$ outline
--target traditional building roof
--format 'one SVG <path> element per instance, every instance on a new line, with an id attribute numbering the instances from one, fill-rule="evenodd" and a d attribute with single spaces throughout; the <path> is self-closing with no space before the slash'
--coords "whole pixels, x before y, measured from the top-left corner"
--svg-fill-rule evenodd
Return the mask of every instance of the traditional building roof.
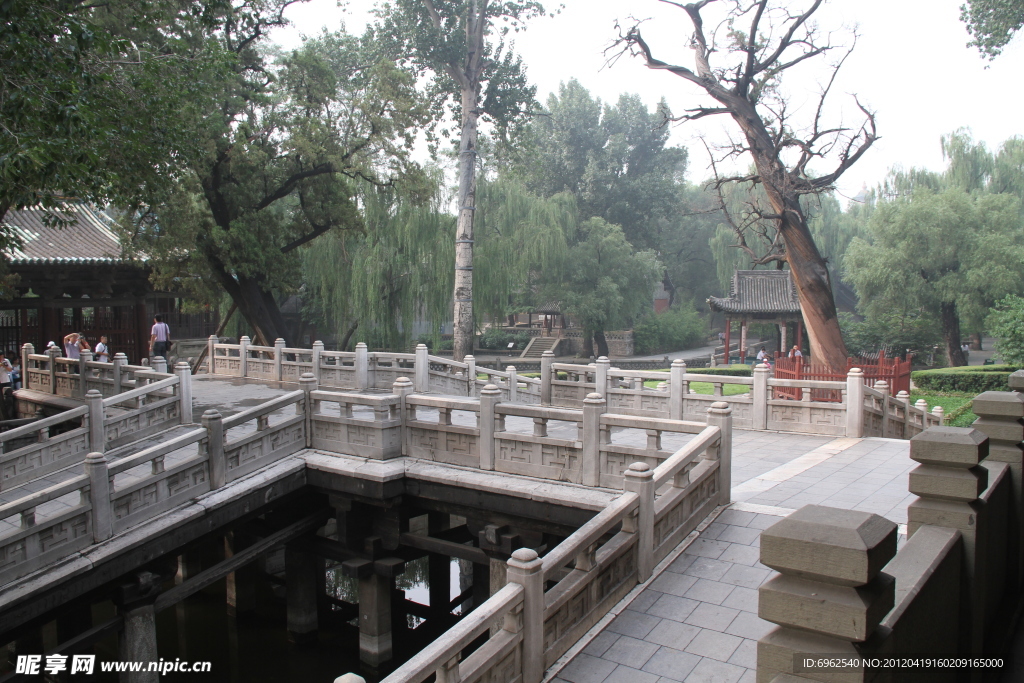
<path id="1" fill-rule="evenodd" d="M 8 211 L 3 220 L 4 227 L 11 230 L 21 238 L 24 246 L 8 250 L 7 255 L 13 265 L 109 265 L 127 263 L 128 259 L 123 258 L 120 243 L 116 235 L 111 229 L 111 219 L 101 210 L 88 204 L 73 202 L 64 202 L 55 212 L 70 220 L 64 227 L 53 227 L 44 221 L 45 212 L 41 207 Z"/>
<path id="2" fill-rule="evenodd" d="M 737 270 L 733 277 L 728 298 L 710 297 L 707 301 L 713 311 L 737 315 L 769 317 L 774 316 L 799 316 L 801 312 L 798 296 L 793 285 L 790 270 Z"/>

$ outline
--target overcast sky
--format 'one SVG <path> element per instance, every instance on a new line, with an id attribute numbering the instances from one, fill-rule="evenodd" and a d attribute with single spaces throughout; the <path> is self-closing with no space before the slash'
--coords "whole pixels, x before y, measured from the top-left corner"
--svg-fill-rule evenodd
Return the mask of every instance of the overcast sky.
<path id="1" fill-rule="evenodd" d="M 847 197 L 855 195 L 864 183 L 874 185 L 892 166 L 943 168 L 939 137 L 965 126 L 993 149 L 1009 137 L 1024 134 L 1020 70 L 1024 63 L 1024 49 L 1019 38 L 992 63 L 983 60 L 975 49 L 965 47 L 969 37 L 958 17 L 961 0 L 831 0 L 818 13 L 821 30 L 835 30 L 839 42 L 848 42 L 841 29 L 855 26 L 860 36 L 833 89 L 831 120 L 852 124 L 860 120 L 852 94 L 876 113 L 880 139 L 841 179 L 838 190 Z M 663 96 L 675 113 L 703 102 L 696 87 L 671 74 L 649 70 L 637 59 L 624 58 L 609 69 L 602 52 L 615 38 L 615 20 L 647 19 L 643 31 L 656 56 L 691 67 L 693 54 L 687 47 L 691 30 L 682 10 L 653 0 L 564 0 L 565 8 L 557 17 L 534 20 L 516 42 L 542 103 L 560 82 L 575 78 L 602 100 L 614 102 L 622 92 L 639 94 L 652 108 Z M 303 35 L 315 35 L 324 27 L 335 31 L 343 21 L 351 32 L 361 32 L 369 18 L 373 0 L 355 0 L 340 8 L 336 0 L 311 0 L 287 10 L 293 26 L 276 32 L 272 38 L 285 47 L 297 45 Z M 720 144 L 739 131 L 725 116 L 712 118 L 674 127 L 673 140 L 690 148 L 689 180 L 698 182 L 710 174 L 700 135 Z M 788 89 L 800 113 L 808 113 L 812 95 L 827 76 L 826 63 L 812 60 L 792 78 Z M 807 6 L 808 0 L 790 3 L 794 10 Z"/>

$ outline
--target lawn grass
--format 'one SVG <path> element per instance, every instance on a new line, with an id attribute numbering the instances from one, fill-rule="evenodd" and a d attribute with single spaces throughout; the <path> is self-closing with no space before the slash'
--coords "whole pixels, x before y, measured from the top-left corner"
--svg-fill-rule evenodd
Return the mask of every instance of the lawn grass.
<path id="1" fill-rule="evenodd" d="M 744 384 L 723 384 L 723 395 L 728 396 L 744 394 L 750 392 L 750 385 Z M 690 382 L 689 387 L 694 393 L 710 395 L 714 393 L 714 385 L 709 382 Z M 647 388 L 655 389 L 660 382 L 653 380 L 644 381 L 644 386 Z"/>
<path id="2" fill-rule="evenodd" d="M 910 399 L 913 403 L 922 398 L 927 402 L 929 412 L 936 406 L 941 406 L 947 417 L 973 400 L 974 394 L 964 392 L 946 393 L 927 393 L 916 390 L 911 393 Z M 971 425 L 977 417 L 969 408 L 948 423 L 949 426 L 966 427 Z"/>

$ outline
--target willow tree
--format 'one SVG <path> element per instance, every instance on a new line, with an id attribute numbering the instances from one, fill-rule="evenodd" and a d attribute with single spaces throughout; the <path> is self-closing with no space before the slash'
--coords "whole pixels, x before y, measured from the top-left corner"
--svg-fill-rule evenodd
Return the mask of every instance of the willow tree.
<path id="1" fill-rule="evenodd" d="M 454 314 L 454 356 L 457 361 L 471 353 L 475 334 L 473 310 L 473 256 L 478 124 L 483 115 L 504 132 L 524 121 L 536 90 L 527 84 L 521 61 L 506 42 L 508 32 L 522 30 L 525 20 L 545 13 L 542 4 L 536 0 L 392 0 L 379 10 L 380 22 L 377 29 L 380 39 L 393 39 L 396 55 L 411 61 L 421 75 L 430 78 L 428 89 L 432 97 L 437 118 L 450 111 L 460 122 L 458 167 L 459 179 L 457 202 L 458 221 L 455 239 Z"/>
<path id="2" fill-rule="evenodd" d="M 447 318 L 452 284 L 450 264 L 453 253 L 454 217 L 443 211 L 441 193 L 435 190 L 429 202 L 423 203 L 401 196 L 395 189 L 366 185 L 360 197 L 364 227 L 362 231 L 333 231 L 319 241 L 315 247 L 304 250 L 302 266 L 307 315 L 333 328 L 343 350 L 352 341 L 364 341 L 374 346 L 398 350 L 408 349 L 416 321 L 425 319 L 435 324 Z"/>
<path id="3" fill-rule="evenodd" d="M 690 45 L 695 53 L 693 66 L 667 62 L 656 57 L 637 23 L 624 30 L 612 49 L 613 57 L 629 53 L 642 59 L 647 67 L 677 76 L 710 98 L 711 102 L 693 108 L 672 120 L 687 121 L 722 115 L 730 117 L 743 135 L 725 150 L 725 157 L 750 157 L 755 170 L 744 176 L 717 179 L 716 183 L 741 182 L 763 185 L 771 210 L 759 217 L 774 222 L 779 239 L 763 254 L 746 245 L 755 263 L 788 262 L 798 293 L 814 360 L 834 368 L 845 367 L 847 355 L 838 320 L 826 263 L 814 241 L 800 198 L 829 191 L 840 177 L 864 154 L 877 137 L 873 113 L 856 103 L 866 120 L 857 128 L 826 124 L 824 118 L 825 103 L 838 71 L 852 47 L 844 51 L 831 42 L 831 34 L 821 35 L 812 20 L 824 0 L 813 0 L 801 12 L 787 4 L 760 0 L 748 3 L 702 0 L 688 4 L 670 0 L 661 1 L 682 10 L 692 30 Z M 830 71 L 807 123 L 795 120 L 780 87 L 783 76 L 798 65 L 839 51 L 842 55 L 830 63 Z M 711 5 L 725 8 L 715 19 L 721 23 L 708 40 L 703 13 Z M 811 169 L 811 164 L 830 164 L 829 170 Z"/>

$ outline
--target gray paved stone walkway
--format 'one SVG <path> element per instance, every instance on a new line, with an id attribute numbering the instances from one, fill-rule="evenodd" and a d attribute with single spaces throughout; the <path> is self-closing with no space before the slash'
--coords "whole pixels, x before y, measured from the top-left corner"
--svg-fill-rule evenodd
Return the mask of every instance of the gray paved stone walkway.
<path id="1" fill-rule="evenodd" d="M 812 503 L 864 510 L 881 514 L 901 524 L 906 522 L 907 473 L 911 467 L 908 442 L 885 439 L 846 439 L 746 431 L 734 432 L 733 502 L 676 557 L 667 561 L 647 584 L 624 600 L 616 616 L 603 627 L 598 627 L 547 674 L 556 683 L 752 683 L 756 676 L 756 641 L 773 626 L 757 617 L 757 590 L 772 571 L 759 563 L 760 532 L 794 509 Z"/>

